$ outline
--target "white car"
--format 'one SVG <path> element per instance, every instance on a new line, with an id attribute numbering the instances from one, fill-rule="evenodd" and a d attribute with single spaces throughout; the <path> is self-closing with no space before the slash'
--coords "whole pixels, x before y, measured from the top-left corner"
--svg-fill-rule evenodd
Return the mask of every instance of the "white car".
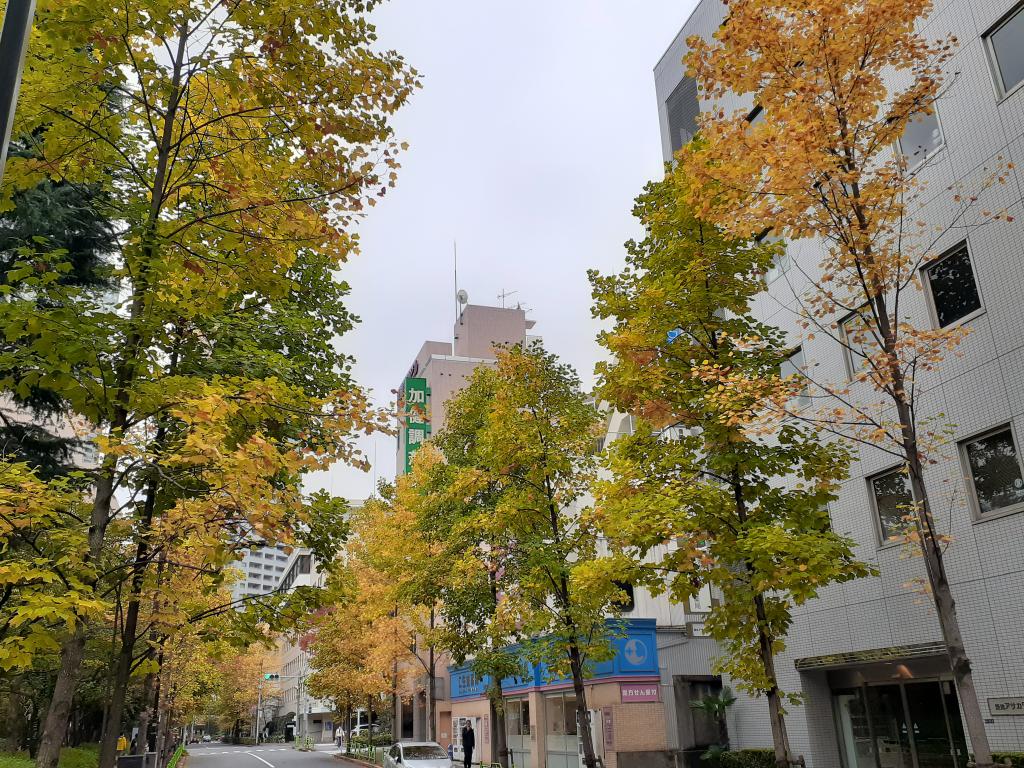
<path id="1" fill-rule="evenodd" d="M 400 742 L 393 745 L 386 754 L 384 760 L 384 768 L 451 768 L 452 763 L 445 749 L 435 742 Z"/>

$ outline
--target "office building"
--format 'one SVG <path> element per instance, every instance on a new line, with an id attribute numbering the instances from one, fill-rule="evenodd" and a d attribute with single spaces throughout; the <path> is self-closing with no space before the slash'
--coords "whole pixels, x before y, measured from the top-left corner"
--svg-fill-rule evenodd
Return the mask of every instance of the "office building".
<path id="1" fill-rule="evenodd" d="M 924 268 L 921 288 L 904 311 L 939 328 L 958 322 L 971 333 L 928 382 L 919 417 L 950 425 L 951 441 L 925 472 L 939 529 L 953 537 L 944 557 L 993 750 L 1024 751 L 1024 639 L 1020 631 L 1024 609 L 1024 465 L 1024 337 L 1019 330 L 1024 322 L 1024 230 L 1021 213 L 1024 177 L 1014 169 L 992 194 L 991 206 L 1008 208 L 1016 221 L 947 233 L 934 252 L 945 269 Z M 966 765 L 970 751 L 932 599 L 910 585 L 927 582 L 922 560 L 886 540 L 895 500 L 890 487 L 899 463 L 879 449 L 860 446 L 850 476 L 830 510 L 833 528 L 855 540 L 857 556 L 877 568 L 880 575 L 826 588 L 818 598 L 797 609 L 785 651 L 776 662 L 783 689 L 805 696 L 804 705 L 791 707 L 787 722 L 793 750 L 815 768 L 940 768 Z M 955 35 L 959 45 L 943 66 L 945 83 L 933 116 L 912 125 L 914 146 L 924 149 L 920 170 L 936 192 L 974 178 L 1001 158 L 1020 167 L 1024 158 L 1024 5 L 1018 0 L 939 0 L 919 28 L 932 39 Z M 822 244 L 809 239 L 789 246 L 766 277 L 766 289 L 753 308 L 759 318 L 788 332 L 817 377 L 839 381 L 849 377 L 844 347 L 826 334 L 801 340 L 797 313 L 790 311 L 820 267 Z M 693 136 L 703 103 L 682 62 L 691 34 L 708 40 L 725 19 L 726 7 L 718 0 L 702 0 L 654 69 L 664 156 L 667 161 Z M 765 702 L 741 698 L 729 714 L 729 731 L 734 748 L 772 745 Z M 935 194 L 920 214 L 928 227 L 949 227 L 950 208 L 942 194 Z M 736 95 L 721 102 L 726 111 L 755 107 Z M 994 450 L 1003 460 L 985 463 L 977 457 Z"/>

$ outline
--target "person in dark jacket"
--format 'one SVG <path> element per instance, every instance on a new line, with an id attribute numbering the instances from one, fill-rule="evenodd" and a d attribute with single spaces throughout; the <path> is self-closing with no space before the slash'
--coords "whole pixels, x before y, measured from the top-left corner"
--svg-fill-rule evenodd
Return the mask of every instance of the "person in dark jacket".
<path id="1" fill-rule="evenodd" d="M 464 764 L 465 768 L 470 768 L 472 761 L 472 754 L 475 747 L 475 733 L 472 726 L 471 720 L 464 727 L 461 734 L 464 757 Z"/>

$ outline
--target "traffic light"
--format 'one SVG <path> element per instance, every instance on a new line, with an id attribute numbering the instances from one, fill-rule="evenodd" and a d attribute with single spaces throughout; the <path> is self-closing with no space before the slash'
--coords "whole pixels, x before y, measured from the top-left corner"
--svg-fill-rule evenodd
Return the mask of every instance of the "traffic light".
<path id="1" fill-rule="evenodd" d="M 280 681 L 280 674 L 276 673 L 265 673 L 263 678 L 267 681 Z"/>

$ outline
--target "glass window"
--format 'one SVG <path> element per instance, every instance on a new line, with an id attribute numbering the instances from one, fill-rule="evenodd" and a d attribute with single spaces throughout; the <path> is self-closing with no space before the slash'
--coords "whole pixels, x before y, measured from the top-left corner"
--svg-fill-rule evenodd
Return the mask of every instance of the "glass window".
<path id="1" fill-rule="evenodd" d="M 563 700 L 564 705 L 565 731 L 566 735 L 577 735 L 577 710 L 576 712 L 577 701 L 575 695 L 566 695 Z"/>
<path id="2" fill-rule="evenodd" d="M 912 513 L 912 497 L 907 476 L 901 467 L 870 479 L 875 509 L 879 519 L 881 534 L 883 542 L 899 536 L 905 528 L 903 517 Z"/>
<path id="3" fill-rule="evenodd" d="M 1024 81 L 1024 47 L 1021 43 L 1024 38 L 1024 5 L 1019 5 L 1010 17 L 1003 21 L 987 36 L 999 87 L 1003 94 L 1007 94 Z"/>
<path id="4" fill-rule="evenodd" d="M 783 245 L 783 249 L 774 258 L 765 275 L 766 282 L 770 283 L 787 272 L 792 264 L 788 250 Z M 783 238 L 771 230 L 768 230 L 755 238 L 759 244 L 773 244 L 782 242 Z"/>
<path id="5" fill-rule="evenodd" d="M 798 347 L 789 357 L 780 364 L 780 375 L 783 379 L 793 376 L 799 376 L 803 385 L 800 391 L 794 399 L 797 406 L 803 406 L 811 403 L 806 384 L 806 378 L 802 375 L 805 368 L 805 361 L 802 347 Z"/>
<path id="6" fill-rule="evenodd" d="M 967 244 L 961 243 L 935 263 L 927 267 L 926 274 L 940 328 L 944 327 L 976 311 L 981 308 L 981 302 L 974 276 Z"/>
<path id="7" fill-rule="evenodd" d="M 700 112 L 699 94 L 696 79 L 689 77 L 684 77 L 668 97 L 665 103 L 672 151 L 675 153 L 690 141 L 697 131 L 697 123 Z"/>
<path id="8" fill-rule="evenodd" d="M 967 442 L 964 445 L 979 511 L 983 515 L 1024 503 L 1024 480 L 1011 428 L 1007 426 L 994 432 Z"/>
<path id="9" fill-rule="evenodd" d="M 858 312 L 851 314 L 841 322 L 842 337 L 845 344 L 849 369 L 851 376 L 869 366 L 868 356 L 876 354 L 879 348 L 873 332 L 873 325 L 866 319 L 868 310 L 865 308 Z"/>
<path id="10" fill-rule="evenodd" d="M 905 126 L 903 134 L 899 140 L 900 151 L 907 159 L 909 165 L 913 167 L 943 145 L 944 141 L 937 112 L 933 106 L 931 114 L 919 112 L 912 115 Z"/>
<path id="11" fill-rule="evenodd" d="M 521 711 L 520 721 L 521 733 L 523 735 L 530 735 L 530 706 L 528 700 L 522 700 L 520 709 Z"/>
<path id="12" fill-rule="evenodd" d="M 406 760 L 446 760 L 448 756 L 444 749 L 436 745 L 404 745 L 402 748 Z"/>

